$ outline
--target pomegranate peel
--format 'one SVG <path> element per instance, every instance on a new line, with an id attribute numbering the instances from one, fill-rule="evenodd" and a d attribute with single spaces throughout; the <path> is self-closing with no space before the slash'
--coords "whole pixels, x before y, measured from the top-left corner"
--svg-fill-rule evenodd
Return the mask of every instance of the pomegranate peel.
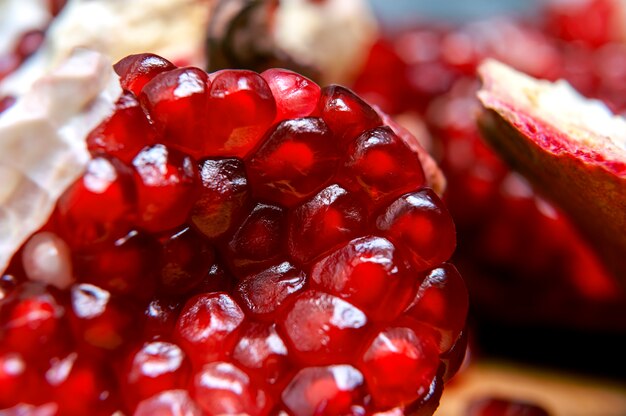
<path id="1" fill-rule="evenodd" d="M 478 123 L 484 137 L 509 164 L 524 175 L 540 190 L 566 211 L 588 239 L 592 242 L 609 269 L 622 281 L 626 281 L 626 232 L 626 159 L 626 120 L 611 114 L 600 102 L 585 100 L 564 82 L 551 83 L 538 80 L 520 73 L 496 61 L 487 60 L 478 68 L 484 85 L 477 95 L 484 106 L 478 117 Z"/>

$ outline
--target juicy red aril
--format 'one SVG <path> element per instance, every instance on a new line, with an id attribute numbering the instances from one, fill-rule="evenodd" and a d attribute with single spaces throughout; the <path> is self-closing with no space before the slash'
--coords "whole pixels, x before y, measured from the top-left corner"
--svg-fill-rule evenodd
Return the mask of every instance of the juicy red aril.
<path id="1" fill-rule="evenodd" d="M 309 200 L 291 211 L 289 218 L 287 239 L 289 254 L 295 259 L 304 263 L 332 249 L 337 245 L 357 235 L 361 230 L 362 225 L 367 217 L 367 211 L 363 202 L 358 196 L 350 193 L 338 185 L 334 184 L 322 190 Z"/>
<path id="2" fill-rule="evenodd" d="M 232 236 L 225 247 L 225 255 L 237 275 L 244 275 L 256 270 L 261 270 L 275 262 L 283 253 L 283 242 L 285 230 L 285 215 L 284 210 L 278 207 L 264 204 L 258 204 L 252 210 Z"/>
<path id="3" fill-rule="evenodd" d="M 367 317 L 361 310 L 337 297 L 322 292 L 312 291 L 305 291 L 298 296 L 293 305 L 279 322 L 279 326 L 291 348 L 290 349 L 295 358 L 303 364 L 316 365 L 343 362 L 350 362 L 354 357 L 354 352 L 357 348 L 367 323 Z"/>
<path id="4" fill-rule="evenodd" d="M 215 362 L 205 365 L 195 374 L 193 384 L 193 397 L 207 416 L 231 414 L 244 414 L 252 416 L 267 415 L 271 406 L 270 397 L 265 391 L 252 384 L 248 375 L 242 370 L 229 362 Z"/>
<path id="5" fill-rule="evenodd" d="M 201 187 L 198 199 L 195 203 L 190 218 L 193 225 L 208 238 L 215 239 L 222 236 L 234 226 L 243 214 L 249 198 L 249 190 L 243 162 L 238 159 L 207 159 L 200 163 L 199 171 L 201 183 Z"/>
<path id="6" fill-rule="evenodd" d="M 407 311 L 407 315 L 412 316 L 424 323 L 431 325 L 441 331 L 442 339 L 440 350 L 444 352 L 450 349 L 461 333 L 465 325 L 465 319 L 469 306 L 467 290 L 461 277 L 455 267 L 450 264 L 443 264 L 442 267 L 433 270 L 423 279 L 411 308 Z"/>
<path id="7" fill-rule="evenodd" d="M 258 74 L 251 71 L 241 70 L 224 70 L 213 75 L 210 91 L 210 110 L 208 117 L 211 129 L 204 144 L 204 150 L 206 155 L 245 157 L 257 144 L 274 120 L 276 113 L 276 105 L 272 92 L 264 79 Z"/>
<path id="8" fill-rule="evenodd" d="M 344 165 L 342 177 L 349 188 L 354 191 L 364 191 L 372 200 L 376 201 L 391 197 L 396 197 L 422 186 L 425 180 L 418 155 L 410 151 L 407 145 L 388 127 L 380 127 L 365 132 L 356 139 L 351 145 L 348 152 L 349 156 Z"/>
<path id="9" fill-rule="evenodd" d="M 95 155 L 104 153 L 117 158 L 126 163 L 130 163 L 142 148 L 155 142 L 157 135 L 156 131 L 146 116 L 135 95 L 129 92 L 124 92 L 115 104 L 115 112 L 92 131 L 87 138 L 87 146 L 90 152 Z"/>
<path id="10" fill-rule="evenodd" d="M 190 227 L 185 227 L 161 238 L 162 248 L 160 259 L 160 288 L 163 293 L 174 294 L 183 294 L 187 293 L 200 284 L 212 267 L 215 258 L 213 248 Z"/>
<path id="11" fill-rule="evenodd" d="M 133 408 L 136 403 L 163 391 L 186 387 L 190 376 L 190 365 L 185 354 L 177 345 L 170 342 L 159 341 L 145 342 L 141 347 L 131 354 L 126 364 L 123 368 L 124 385 L 122 393 Z"/>
<path id="12" fill-rule="evenodd" d="M 255 196 L 285 206 L 290 207 L 302 201 L 323 187 L 332 176 L 336 168 L 339 156 L 334 140 L 324 121 L 318 118 L 303 118 L 283 121 L 274 128 L 260 147 L 248 161 L 248 177 Z"/>
<path id="13" fill-rule="evenodd" d="M 380 332 L 371 342 L 364 352 L 359 366 L 371 390 L 374 403 L 378 406 L 384 408 L 401 404 L 407 404 L 417 400 L 428 393 L 429 389 L 435 378 L 438 366 L 436 360 L 438 353 L 436 343 L 425 334 L 416 333 L 414 329 L 403 327 L 391 327 Z"/>
<path id="14" fill-rule="evenodd" d="M 351 409 L 354 404 L 359 403 L 364 395 L 364 384 L 363 375 L 354 367 L 347 365 L 335 365 L 324 367 L 308 367 L 299 371 L 282 393 L 282 400 L 286 407 L 294 414 L 302 416 L 329 415 L 352 414 Z"/>
<path id="15" fill-rule="evenodd" d="M 209 95 L 209 83 L 206 72 L 196 68 L 178 68 L 157 75 L 145 85 L 140 96 L 140 100 L 147 110 L 165 144 L 198 158 L 203 155 L 202 147 L 206 141 L 210 128 L 207 122 Z"/>
<path id="16" fill-rule="evenodd" d="M 383 125 L 381 118 L 371 107 L 355 94 L 351 91 L 341 86 L 333 85 L 323 88 L 319 104 L 321 116 L 335 136 L 342 148 L 347 148 L 350 143 L 357 137 L 365 131 Z"/>
<path id="17" fill-rule="evenodd" d="M 267 83 L 275 99 L 277 111 L 276 118 L 277 121 L 306 117 L 313 115 L 316 110 L 317 105 L 321 93 L 321 89 L 317 84 L 305 77 L 289 70 L 272 68 L 264 71 L 261 75 Z"/>
<path id="18" fill-rule="evenodd" d="M 301 290 L 306 282 L 306 275 L 287 261 L 258 273 L 250 275 L 240 282 L 237 288 L 237 292 L 242 300 L 242 303 L 255 318 L 260 320 L 271 321 L 280 316 L 286 304 L 293 294 Z"/>
<path id="19" fill-rule="evenodd" d="M 237 331 L 240 327 L 244 319 L 244 313 L 237 304 L 227 293 L 214 293 L 195 296 L 187 302 L 177 321 L 175 332 L 180 344 L 189 355 L 194 364 L 213 361 L 228 354 L 236 341 Z"/>
<path id="20" fill-rule="evenodd" d="M 193 205 L 197 191 L 197 172 L 194 162 L 187 156 L 163 145 L 159 144 L 144 149 L 133 159 L 133 165 L 135 169 L 135 180 L 137 191 L 139 226 L 151 232 L 164 231 L 182 225 L 185 221 Z"/>
<path id="21" fill-rule="evenodd" d="M 71 311 L 70 320 L 77 340 L 97 349 L 114 350 L 123 345 L 125 340 L 133 330 L 136 318 L 132 305 L 121 298 L 115 297 L 109 292 L 91 284 L 82 283 L 71 287 Z"/>
<path id="22" fill-rule="evenodd" d="M 341 247 L 313 264 L 310 276 L 312 285 L 327 292 L 340 297 L 360 308 L 373 320 L 391 320 L 399 316 L 408 305 L 412 298 L 413 288 L 419 275 L 409 270 L 393 245 L 387 239 L 372 236 L 358 238 Z"/>
<path id="23" fill-rule="evenodd" d="M 115 72 L 120 76 L 120 81 L 122 88 L 131 91 L 135 96 L 139 96 L 145 84 L 160 73 L 172 70 L 176 68 L 171 62 L 159 56 L 152 54 L 146 53 L 127 56 L 114 65 Z"/>
<path id="24" fill-rule="evenodd" d="M 209 75 L 195 68 L 177 68 L 162 58 L 146 54 L 125 58 L 115 66 L 125 90 L 111 116 L 92 131 L 87 142 L 93 158 L 83 176 L 61 197 L 49 222 L 26 242 L 0 277 L 0 377 L 13 398 L 0 392 L 0 410 L 14 406 L 9 412 L 46 411 L 45 405 L 62 414 L 206 415 L 219 414 L 358 415 L 434 411 L 444 382 L 456 372 L 468 337 L 462 332 L 468 297 L 454 269 L 445 264 L 454 246 L 454 227 L 436 195 L 428 189 L 413 137 L 393 134 L 386 119 L 350 91 L 335 85 L 324 89 L 292 71 L 273 69 L 260 74 L 233 69 Z"/>
<path id="25" fill-rule="evenodd" d="M 202 412 L 198 406 L 191 398 L 187 390 L 167 390 L 146 399 L 139 403 L 133 415 L 136 416 L 170 416 L 174 415 L 187 416 L 202 416 Z"/>
<path id="26" fill-rule="evenodd" d="M 132 171 L 118 161 L 104 157 L 97 157 L 89 161 L 84 176 L 63 194 L 57 203 L 57 219 L 63 237 L 72 247 L 82 247 L 113 240 L 122 237 L 128 233 L 135 215 L 135 191 L 132 176 Z M 104 205 L 109 209 L 103 210 Z"/>
<path id="27" fill-rule="evenodd" d="M 259 380 L 264 380 L 270 384 L 275 383 L 279 378 L 285 374 L 290 365 L 289 361 L 287 348 L 279 334 L 277 332 L 274 324 L 270 324 L 251 322 L 243 331 L 240 339 L 233 352 L 233 360 Z"/>
<path id="28" fill-rule="evenodd" d="M 383 232 L 393 243 L 403 248 L 418 269 L 423 270 L 431 268 L 450 258 L 455 247 L 456 241 L 454 224 L 443 204 L 433 191 L 427 188 L 420 191 L 404 195 L 391 203 L 377 219 L 376 224 L 379 230 Z"/>
<path id="29" fill-rule="evenodd" d="M 158 245 L 150 236 L 136 231 L 132 231 L 125 236 L 117 240 L 113 244 L 82 250 L 75 253 L 73 260 L 74 270 L 79 282 L 90 283 L 114 294 L 123 295 L 138 294 L 140 298 L 148 299 L 154 290 L 155 282 L 150 277 L 156 274 L 154 259 L 158 251 Z"/>

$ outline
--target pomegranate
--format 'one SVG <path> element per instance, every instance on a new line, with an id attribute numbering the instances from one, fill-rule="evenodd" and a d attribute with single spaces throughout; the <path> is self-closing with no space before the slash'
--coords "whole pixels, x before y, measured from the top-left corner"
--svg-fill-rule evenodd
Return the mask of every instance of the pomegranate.
<path id="1" fill-rule="evenodd" d="M 333 85 L 322 88 L 307 78 L 286 70 L 270 69 L 260 74 L 246 70 L 224 70 L 209 74 L 194 67 L 177 67 L 157 55 L 131 55 L 114 65 L 124 89 L 112 115 L 90 133 L 86 142 L 92 156 L 83 175 L 58 199 L 52 217 L 13 257 L 2 278 L 0 302 L 0 374 L 6 394 L 0 394 L 0 408 L 18 412 L 25 406 L 51 406 L 60 415 L 110 414 L 117 410 L 130 414 L 195 414 L 304 415 L 369 414 L 390 411 L 430 415 L 436 408 L 444 383 L 457 371 L 465 350 L 465 319 L 469 305 L 463 279 L 448 261 L 455 247 L 455 229 L 451 217 L 430 182 L 432 161 L 414 138 L 399 130 L 349 89 Z"/>

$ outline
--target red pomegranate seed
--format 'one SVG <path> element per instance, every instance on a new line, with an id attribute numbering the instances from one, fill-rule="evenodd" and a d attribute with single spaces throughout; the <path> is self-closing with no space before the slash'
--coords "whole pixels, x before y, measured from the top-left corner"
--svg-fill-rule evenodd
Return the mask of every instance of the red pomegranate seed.
<path id="1" fill-rule="evenodd" d="M 435 342 L 423 333 L 416 333 L 414 329 L 403 327 L 391 327 L 380 332 L 365 349 L 359 366 L 369 387 L 375 405 L 383 408 L 387 408 L 404 404 L 408 404 L 427 394 L 435 378 L 438 366 L 437 361 L 438 351 Z"/>
<path id="2" fill-rule="evenodd" d="M 160 144 L 143 148 L 133 161 L 138 201 L 139 223 L 143 228 L 151 232 L 163 231 L 175 228 L 184 223 L 194 203 L 197 190 L 197 174 L 195 165 L 191 158 Z"/>
<path id="3" fill-rule="evenodd" d="M 374 201 L 398 197 L 404 193 L 417 189 L 424 185 L 425 179 L 418 155 L 410 150 L 408 146 L 388 127 L 380 127 L 365 132 L 352 143 L 348 151 L 349 156 L 345 163 L 341 177 L 351 191 L 363 191 Z"/>
<path id="4" fill-rule="evenodd" d="M 335 172 L 339 156 L 335 142 L 324 121 L 318 118 L 302 118 L 291 120 L 283 121 L 274 128 L 260 147 L 252 156 L 248 163 L 248 176 L 255 196 L 262 199 L 266 199 L 284 206 L 290 207 L 302 201 L 323 187 Z"/>
<path id="5" fill-rule="evenodd" d="M 497 397 L 487 397 L 472 401 L 466 414 L 468 416 L 549 416 L 550 414 L 545 409 L 538 405 L 530 402 Z"/>
<path id="6" fill-rule="evenodd" d="M 145 84 L 151 80 L 160 73 L 172 70 L 176 68 L 171 62 L 159 56 L 148 53 L 131 55 L 124 58 L 114 65 L 115 72 L 120 76 L 120 82 L 123 89 L 131 91 L 135 96 L 139 96 Z"/>
<path id="7" fill-rule="evenodd" d="M 44 285 L 32 283 L 24 283 L 19 286 L 11 297 L 0 304 L 0 338 L 3 349 L 18 352 L 27 360 L 41 360 L 59 351 L 63 351 L 66 345 L 66 335 L 64 331 L 65 317 L 65 311 L 63 307 L 54 295 L 48 291 Z"/>
<path id="8" fill-rule="evenodd" d="M 376 221 L 377 226 L 392 242 L 406 251 L 414 266 L 419 270 L 429 269 L 449 259 L 454 250 L 456 243 L 455 229 L 451 217 L 438 197 L 431 189 L 426 188 L 420 191 L 404 195 L 389 205 Z"/>
<path id="9" fill-rule="evenodd" d="M 236 341 L 237 334 L 245 317 L 243 312 L 234 300 L 227 293 L 213 293 L 196 296 L 188 300 L 180 315 L 176 324 L 175 333 L 185 351 L 195 365 L 217 360 L 229 354 Z"/>
<path id="10" fill-rule="evenodd" d="M 190 219 L 193 225 L 208 238 L 217 239 L 232 229 L 237 222 L 242 216 L 249 200 L 249 192 L 244 163 L 238 159 L 208 159 L 200 162 L 199 173 L 202 187 L 198 199 L 193 207 Z"/>
<path id="11" fill-rule="evenodd" d="M 139 403 L 132 416 L 203 416 L 202 412 L 195 402 L 190 398 L 189 393 L 185 390 L 168 390 L 153 396 Z"/>
<path id="12" fill-rule="evenodd" d="M 131 339 L 138 311 L 130 303 L 119 297 L 115 297 L 109 292 L 95 285 L 83 283 L 71 287 L 71 300 L 72 312 L 70 316 L 74 332 L 77 340 L 99 350 L 114 350 L 122 346 L 126 340 Z"/>
<path id="13" fill-rule="evenodd" d="M 365 131 L 383 125 L 381 118 L 372 108 L 359 97 L 348 89 L 337 85 L 331 85 L 323 89 L 322 92 L 319 105 L 321 116 L 335 136 L 339 142 L 341 147 L 345 149 L 357 137 Z"/>
<path id="14" fill-rule="evenodd" d="M 225 256 L 233 269 L 238 275 L 243 276 L 252 272 L 261 270 L 276 262 L 284 253 L 283 244 L 285 229 L 285 211 L 279 207 L 262 204 L 258 204 L 252 210 L 237 229 L 224 248 Z"/>
<path id="15" fill-rule="evenodd" d="M 257 144 L 274 120 L 276 113 L 276 105 L 270 89 L 265 80 L 259 74 L 245 70 L 225 70 L 213 74 L 210 92 L 210 110 L 208 117 L 211 129 L 204 144 L 205 154 L 216 156 L 245 157 Z"/>
<path id="16" fill-rule="evenodd" d="M 288 262 L 284 262 L 269 268 L 256 274 L 250 275 L 240 282 L 236 290 L 243 304 L 255 319 L 271 322 L 281 315 L 289 301 L 294 298 L 294 294 L 300 291 L 304 286 L 306 282 L 306 275 L 300 270 Z"/>
<path id="17" fill-rule="evenodd" d="M 164 337 L 169 337 L 173 332 L 180 312 L 183 306 L 179 300 L 162 297 L 156 297 L 149 302 L 143 313 L 143 338 L 148 339 L 154 339 Z"/>
<path id="18" fill-rule="evenodd" d="M 361 232 L 367 216 L 366 204 L 357 196 L 347 191 L 338 185 L 334 184 L 325 188 L 309 200 L 291 211 L 288 221 L 288 237 L 287 241 L 289 253 L 293 258 L 302 263 L 306 263 L 314 258 L 331 250 L 338 245 L 356 236 Z"/>
<path id="19" fill-rule="evenodd" d="M 276 121 L 306 117 L 314 115 L 321 93 L 321 89 L 316 83 L 305 77 L 289 70 L 273 68 L 264 71 L 261 75 L 267 83 L 276 101 L 277 114 L 276 115 Z"/>
<path id="20" fill-rule="evenodd" d="M 125 91 L 115 104 L 115 112 L 92 131 L 87 138 L 87 146 L 90 152 L 95 155 L 104 153 L 117 158 L 128 165 L 141 149 L 147 145 L 152 145 L 156 140 L 157 135 L 156 131 L 146 116 L 135 95 L 130 92 Z"/>
<path id="21" fill-rule="evenodd" d="M 136 201 L 134 185 L 131 170 L 117 160 L 104 157 L 97 157 L 89 161 L 84 175 L 62 195 L 57 204 L 57 220 L 62 233 L 62 237 L 74 248 L 79 248 L 106 242 L 111 242 L 127 234 L 130 230 L 135 215 Z"/>
<path id="22" fill-rule="evenodd" d="M 428 274 L 421 284 L 411 307 L 406 313 L 420 321 L 438 328 L 443 336 L 439 351 L 444 352 L 449 350 L 457 340 L 465 326 L 465 318 L 468 312 L 469 304 L 468 296 L 464 281 L 454 266 L 445 263 L 440 267 L 433 270 Z"/>
<path id="23" fill-rule="evenodd" d="M 355 368 L 349 365 L 332 365 L 325 367 L 310 367 L 304 368 L 297 373 L 282 393 L 282 400 L 286 407 L 294 414 L 301 416 L 330 415 L 337 415 L 352 414 L 352 407 L 362 401 L 364 394 L 364 384 L 363 375 Z"/>
<path id="24" fill-rule="evenodd" d="M 321 365 L 355 361 L 354 353 L 358 348 L 366 326 L 368 322 L 365 314 L 354 306 L 339 298 L 322 292 L 312 291 L 305 291 L 298 296 L 293 305 L 278 322 L 293 357 L 303 364 L 310 365 Z"/>
<path id="25" fill-rule="evenodd" d="M 399 316 L 409 304 L 413 296 L 415 284 L 420 277 L 417 273 L 410 270 L 397 252 L 393 244 L 384 238 L 369 236 L 355 239 L 315 263 L 312 267 L 310 277 L 312 286 L 341 298 L 362 309 L 373 320 L 389 321 Z"/>
<path id="26" fill-rule="evenodd" d="M 193 289 L 201 284 L 213 265 L 215 258 L 213 249 L 199 234 L 189 227 L 185 227 L 170 234 L 162 236 L 160 240 L 162 248 L 160 259 L 160 290 L 164 293 L 172 295 L 189 293 Z"/>
<path id="27" fill-rule="evenodd" d="M 268 415 L 271 407 L 270 396 L 262 389 L 252 384 L 249 376 L 243 371 L 231 363 L 218 361 L 204 365 L 200 371 L 194 376 L 193 387 L 193 397 L 207 416 L 231 414 L 244 414 L 252 416 Z"/>
<path id="28" fill-rule="evenodd" d="M 45 374 L 46 381 L 51 387 L 52 396 L 59 407 L 59 414 L 68 415 L 79 415 L 89 413 L 96 409 L 96 413 L 104 415 L 109 411 L 116 411 L 112 408 L 111 397 L 111 375 L 106 373 L 104 369 L 98 368 L 89 360 L 80 357 L 75 351 L 66 356 L 51 360 L 50 367 Z"/>
<path id="29" fill-rule="evenodd" d="M 90 283 L 114 294 L 121 295 L 132 295 L 137 298 L 148 299 L 154 291 L 155 283 L 153 277 L 156 273 L 154 259 L 158 252 L 157 242 L 147 235 L 136 231 L 132 232 L 110 244 L 76 252 L 73 259 L 74 269 L 79 282 Z"/>
<path id="30" fill-rule="evenodd" d="M 201 158 L 204 154 L 202 147 L 213 129 L 208 126 L 207 115 L 209 111 L 209 91 L 210 83 L 205 72 L 197 68 L 190 67 L 175 69 L 158 74 L 145 85 L 139 98 L 147 110 L 157 129 L 163 136 L 164 143 L 169 146 L 191 155 L 195 158 Z"/>
<path id="31" fill-rule="evenodd" d="M 24 359 L 19 353 L 11 352 L 0 353 L 0 384 L 2 387 L 0 390 L 0 408 L 5 409 L 15 405 L 23 400 L 24 392 L 32 381 L 32 377 L 29 377 L 28 363 Z"/>
<path id="32" fill-rule="evenodd" d="M 288 351 L 282 339 L 276 330 L 275 324 L 268 324 L 251 322 L 244 329 L 238 343 L 233 352 L 233 360 L 248 371 L 254 377 L 259 380 L 265 380 L 268 384 L 273 384 L 286 373 L 290 365 L 288 355 Z"/>
<path id="33" fill-rule="evenodd" d="M 139 349 L 129 355 L 128 361 L 121 371 L 124 381 L 121 392 L 132 409 L 140 401 L 164 391 L 177 389 L 186 387 L 190 376 L 190 365 L 185 354 L 177 345 L 170 342 L 159 341 L 145 342 Z"/>

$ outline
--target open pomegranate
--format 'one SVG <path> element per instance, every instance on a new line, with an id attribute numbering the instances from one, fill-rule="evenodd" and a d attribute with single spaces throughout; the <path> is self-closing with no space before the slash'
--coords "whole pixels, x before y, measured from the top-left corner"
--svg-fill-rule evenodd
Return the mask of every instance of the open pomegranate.
<path id="1" fill-rule="evenodd" d="M 364 415 L 390 411 L 430 415 L 437 406 L 443 383 L 457 371 L 465 351 L 464 329 L 468 303 L 464 282 L 448 260 L 455 247 L 455 227 L 423 167 L 433 163 L 410 135 L 385 122 L 385 118 L 348 89 L 334 85 L 323 88 L 293 72 L 273 68 L 260 74 L 245 70 L 225 70 L 209 74 L 194 67 L 178 67 L 157 55 L 132 55 L 115 64 L 123 90 L 112 115 L 90 132 L 86 142 L 92 156 L 82 176 L 60 196 L 47 223 L 14 254 L 0 282 L 0 408 L 13 415 L 36 408 L 45 415 L 132 414 Z"/>

